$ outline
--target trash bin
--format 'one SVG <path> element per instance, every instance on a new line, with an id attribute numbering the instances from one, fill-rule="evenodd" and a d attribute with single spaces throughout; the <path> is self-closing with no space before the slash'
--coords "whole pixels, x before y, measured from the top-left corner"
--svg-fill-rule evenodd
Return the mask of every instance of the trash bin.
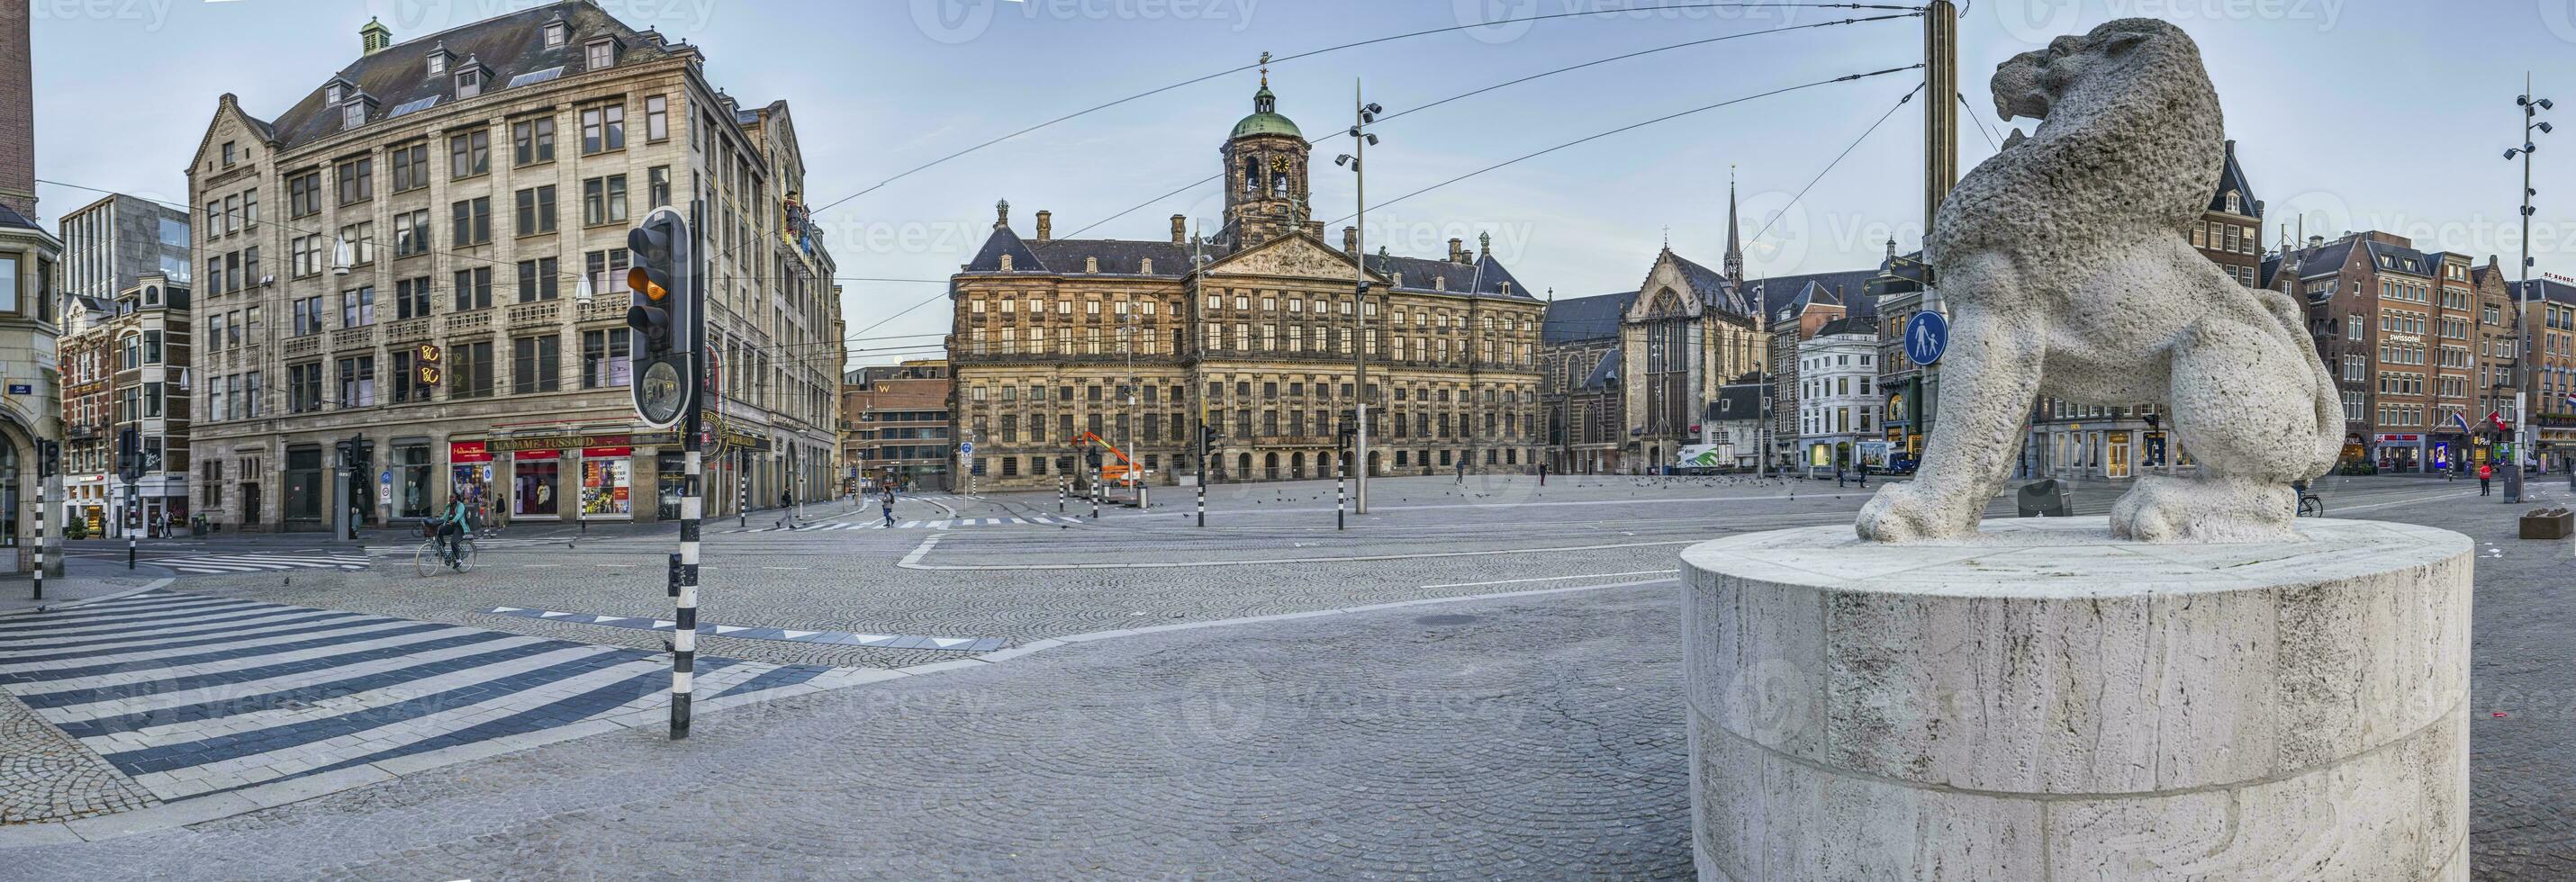
<path id="1" fill-rule="evenodd" d="M 2058 479 L 2043 479 L 2021 487 L 2017 493 L 2019 517 L 2066 517 L 2070 515 L 2071 489 Z"/>

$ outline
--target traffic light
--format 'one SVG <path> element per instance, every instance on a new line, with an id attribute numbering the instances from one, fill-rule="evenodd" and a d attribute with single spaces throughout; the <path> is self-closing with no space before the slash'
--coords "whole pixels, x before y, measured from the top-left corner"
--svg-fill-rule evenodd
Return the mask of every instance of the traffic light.
<path id="1" fill-rule="evenodd" d="M 699 388 L 695 336 L 699 291 L 694 283 L 690 231 L 687 221 L 678 210 L 665 206 L 648 213 L 629 233 L 629 250 L 633 264 L 626 281 L 633 297 L 626 321 L 631 330 L 630 367 L 633 400 L 641 420 L 657 428 L 678 424 L 692 408 Z"/>
<path id="2" fill-rule="evenodd" d="M 139 434 L 137 429 L 130 427 L 119 429 L 116 448 L 119 474 L 129 481 L 139 478 L 141 466 Z"/>
<path id="3" fill-rule="evenodd" d="M 47 439 L 38 439 L 40 477 L 49 477 L 61 473 L 61 442 Z"/>
<path id="4" fill-rule="evenodd" d="M 1198 438 L 1200 453 L 1203 461 L 1211 459 L 1214 455 L 1216 447 L 1221 437 L 1210 423 L 1203 419 L 1198 424 Z"/>

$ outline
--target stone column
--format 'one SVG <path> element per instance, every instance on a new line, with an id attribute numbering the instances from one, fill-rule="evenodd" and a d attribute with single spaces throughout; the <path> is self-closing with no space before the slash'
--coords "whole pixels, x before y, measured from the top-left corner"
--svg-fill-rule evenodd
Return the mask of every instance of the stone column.
<path id="1" fill-rule="evenodd" d="M 2471 541 L 2451 531 L 2396 523 L 2300 520 L 2303 541 L 2282 544 L 2156 545 L 2113 540 L 2099 517 L 1987 522 L 1985 534 L 1963 542 L 1893 545 L 1858 540 L 1846 525 L 1742 535 L 1696 545 L 1682 553 L 1688 584 L 1685 631 L 1696 859 L 1701 880 L 1989 879 L 2052 880 L 2315 879 L 2466 880 Z"/>

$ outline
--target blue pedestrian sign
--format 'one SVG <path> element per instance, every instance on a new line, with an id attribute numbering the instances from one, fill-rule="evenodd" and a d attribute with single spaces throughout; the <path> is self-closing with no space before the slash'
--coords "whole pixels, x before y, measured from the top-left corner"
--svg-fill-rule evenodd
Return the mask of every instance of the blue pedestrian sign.
<path id="1" fill-rule="evenodd" d="M 959 453 L 962 455 L 971 455 L 974 451 L 974 444 L 970 441 L 966 441 L 959 444 Z"/>
<path id="2" fill-rule="evenodd" d="M 1946 320 L 1941 314 L 1928 310 L 1915 313 L 1907 322 L 1903 344 L 1906 355 L 1918 365 L 1930 365 L 1940 360 L 1946 350 L 1948 329 Z"/>

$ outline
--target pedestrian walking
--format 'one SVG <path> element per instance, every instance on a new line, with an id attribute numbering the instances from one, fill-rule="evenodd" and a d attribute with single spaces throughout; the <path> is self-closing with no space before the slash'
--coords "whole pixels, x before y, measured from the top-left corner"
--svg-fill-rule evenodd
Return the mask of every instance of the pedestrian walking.
<path id="1" fill-rule="evenodd" d="M 1868 471 L 1867 467 L 1863 466 L 1858 472 L 1858 486 L 1861 488 L 1866 488 Z"/>
<path id="2" fill-rule="evenodd" d="M 1835 477 L 1838 488 L 1846 486 L 1846 474 L 1843 466 L 1838 463 L 1835 467 Z"/>
<path id="3" fill-rule="evenodd" d="M 1464 478 L 1467 468 L 1466 460 L 1462 457 L 1456 464 L 1456 482 L 1459 486 L 1463 486 Z"/>
<path id="4" fill-rule="evenodd" d="M 894 510 L 895 506 L 895 498 L 890 486 L 882 501 L 883 525 L 888 528 L 893 528 L 895 524 Z"/>
<path id="5" fill-rule="evenodd" d="M 794 499 L 792 490 L 782 489 L 780 500 L 782 515 L 779 526 L 792 529 L 795 525 L 794 520 L 795 516 Z"/>
<path id="6" fill-rule="evenodd" d="M 2478 468 L 2478 477 L 2480 485 L 2480 496 L 2488 496 L 2491 492 L 2491 480 L 2493 473 L 2493 468 L 2492 464 L 2481 463 Z"/>

